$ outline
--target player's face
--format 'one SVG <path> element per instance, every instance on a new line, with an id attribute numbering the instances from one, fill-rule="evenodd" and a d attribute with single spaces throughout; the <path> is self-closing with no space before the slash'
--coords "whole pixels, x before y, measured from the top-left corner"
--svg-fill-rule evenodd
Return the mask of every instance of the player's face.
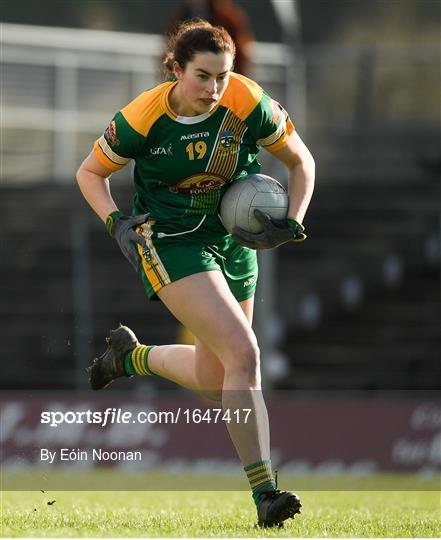
<path id="1" fill-rule="evenodd" d="M 222 53 L 216 54 L 209 52 L 202 52 L 196 54 L 192 61 L 188 62 L 184 71 L 178 64 L 175 64 L 175 73 L 178 80 L 177 105 L 181 111 L 179 114 L 186 116 L 192 116 L 202 114 L 208 112 L 213 109 L 221 98 L 227 87 L 229 79 L 229 75 L 232 68 L 233 59 L 231 53 Z"/>

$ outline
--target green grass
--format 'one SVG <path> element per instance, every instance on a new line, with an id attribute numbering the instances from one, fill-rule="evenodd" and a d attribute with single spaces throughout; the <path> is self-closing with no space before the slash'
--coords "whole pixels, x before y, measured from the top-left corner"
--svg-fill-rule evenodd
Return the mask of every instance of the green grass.
<path id="1" fill-rule="evenodd" d="M 440 513 L 440 493 L 435 491 L 387 491 L 329 492 L 319 491 L 299 492 L 303 505 L 302 514 L 287 523 L 284 529 L 264 530 L 256 528 L 255 508 L 248 492 L 121 492 L 83 492 L 65 491 L 44 493 L 43 492 L 2 492 L 2 537 L 156 537 L 160 536 L 173 537 L 437 537 L 441 534 Z M 46 503 L 52 500 L 56 501 L 52 506 Z"/>
<path id="2" fill-rule="evenodd" d="M 175 491 L 211 491 L 214 485 L 218 491 L 248 491 L 249 485 L 244 474 L 238 474 L 238 470 L 208 473 L 203 471 L 173 472 L 150 468 L 146 470 L 125 471 L 117 468 L 103 467 L 85 471 L 69 469 L 55 468 L 26 469 L 22 471 L 12 470 L 2 470 L 0 478 L 3 491 L 65 491 L 90 491 L 92 486 L 94 491 L 145 491 L 147 485 L 148 490 Z M 417 474 L 385 473 L 366 476 L 355 476 L 347 475 L 331 476 L 315 475 L 293 476 L 282 468 L 279 472 L 281 488 L 305 492 L 318 491 L 440 491 L 441 487 L 440 477 L 435 475 L 426 477 Z"/>

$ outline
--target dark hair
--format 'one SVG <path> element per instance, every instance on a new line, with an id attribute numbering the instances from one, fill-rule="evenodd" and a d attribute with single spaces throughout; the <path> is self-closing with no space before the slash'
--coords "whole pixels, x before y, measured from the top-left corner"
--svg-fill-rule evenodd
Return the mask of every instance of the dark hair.
<path id="1" fill-rule="evenodd" d="M 177 27 L 176 31 L 168 36 L 168 40 L 167 47 L 163 62 L 163 68 L 165 76 L 169 77 L 173 75 L 173 64 L 175 61 L 180 65 L 182 69 L 185 69 L 188 62 L 192 61 L 195 55 L 200 52 L 210 52 L 217 54 L 223 52 L 227 52 L 231 53 L 234 61 L 236 50 L 235 45 L 229 33 L 221 26 L 213 26 L 208 21 L 201 19 L 191 19 L 182 23 Z"/>

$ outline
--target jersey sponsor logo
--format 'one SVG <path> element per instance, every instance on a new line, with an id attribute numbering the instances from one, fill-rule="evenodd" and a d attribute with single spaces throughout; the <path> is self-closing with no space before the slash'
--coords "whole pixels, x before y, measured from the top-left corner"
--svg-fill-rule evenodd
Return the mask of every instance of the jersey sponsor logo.
<path id="1" fill-rule="evenodd" d="M 257 278 L 257 276 L 253 276 L 243 282 L 243 287 L 248 287 L 252 285 L 256 282 Z"/>
<path id="2" fill-rule="evenodd" d="M 205 194 L 206 193 L 218 189 L 228 181 L 223 177 L 209 173 L 199 173 L 186 178 L 180 182 L 169 188 L 172 193 L 183 193 L 193 195 Z"/>
<path id="3" fill-rule="evenodd" d="M 112 120 L 108 126 L 105 131 L 105 135 L 107 139 L 112 146 L 117 146 L 121 143 L 117 137 L 116 132 L 116 124 L 114 120 Z"/>
<path id="4" fill-rule="evenodd" d="M 166 148 L 164 147 L 156 147 L 150 148 L 150 154 L 153 155 L 164 155 L 173 156 L 172 146 L 171 142 Z"/>
<path id="5" fill-rule="evenodd" d="M 180 140 L 182 141 L 185 140 L 200 139 L 198 138 L 209 137 L 211 133 L 207 132 L 201 132 L 199 133 L 191 133 L 186 135 L 182 135 Z"/>

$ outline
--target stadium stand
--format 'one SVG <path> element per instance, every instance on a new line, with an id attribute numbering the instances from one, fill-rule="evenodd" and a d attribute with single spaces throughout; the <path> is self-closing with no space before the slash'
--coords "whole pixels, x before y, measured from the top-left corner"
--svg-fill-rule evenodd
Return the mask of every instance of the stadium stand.
<path id="1" fill-rule="evenodd" d="M 300 246 L 295 255 L 295 263 L 288 247 L 281 248 L 279 301 L 289 321 L 285 338 L 284 352 L 291 358 L 293 370 L 280 386 L 285 388 L 300 387 L 339 389 L 387 389 L 438 388 L 441 380 L 440 363 L 439 252 L 439 172 L 435 166 L 431 171 L 421 168 L 418 148 L 429 148 L 434 138 L 423 139 L 411 150 L 412 140 L 384 134 L 377 142 L 377 146 L 363 152 L 365 163 L 360 162 L 360 153 L 346 151 L 344 167 L 332 167 L 341 174 L 320 178 L 308 218 L 311 241 Z M 313 295 L 318 304 L 316 321 L 306 320 L 301 300 L 291 307 L 285 290 L 290 290 L 297 300 Z M 368 164 L 379 160 L 385 172 L 381 174 Z M 398 150 L 402 150 L 400 162 L 394 162 Z M 292 279 L 293 270 L 298 277 L 297 281 Z"/>
<path id="2" fill-rule="evenodd" d="M 439 373 L 439 255 L 428 252 L 428 245 L 438 246 L 438 187 L 435 175 L 422 173 L 385 179 L 373 176 L 364 170 L 350 180 L 340 177 L 322 179 L 318 186 L 308 219 L 310 239 L 301 246 L 281 248 L 278 263 L 278 304 L 281 317 L 286 323 L 283 349 L 289 360 L 289 376 L 277 386 L 283 388 L 406 389 L 436 388 L 440 381 L 434 375 Z M 88 284 L 91 322 L 90 351 L 96 354 L 103 349 L 106 332 L 121 320 L 133 327 L 144 342 L 165 343 L 176 340 L 177 324 L 160 303 L 145 301 L 142 286 L 98 221 L 89 212 L 76 187 L 50 184 L 22 187 L 3 186 L 0 209 L 3 220 L 0 249 L 2 283 L 7 283 L 1 305 L 1 324 L 7 338 L 3 357 L 15 360 L 5 363 L 2 388 L 72 388 L 75 380 L 76 333 L 81 315 L 73 300 L 75 283 L 73 276 L 75 265 L 72 238 L 75 224 L 84 223 L 90 260 Z M 312 291 L 319 298 L 321 315 L 312 326 L 304 322 L 304 296 Z M 118 183 L 114 194 L 126 209 L 130 206 L 131 188 Z M 342 297 L 344 283 L 350 276 L 360 286 L 353 299 Z"/>
<path id="3" fill-rule="evenodd" d="M 283 329 L 279 347 L 287 358 L 287 375 L 276 381 L 275 387 L 294 389 L 426 389 L 439 387 L 440 318 L 439 307 L 439 127 L 433 112 L 438 102 L 439 51 L 433 47 L 411 48 L 377 47 L 372 49 L 372 95 L 356 86 L 363 49 L 351 48 L 313 47 L 306 50 L 304 87 L 299 89 L 286 65 L 287 52 L 278 44 L 256 44 L 255 76 L 275 98 L 286 104 L 299 128 L 297 113 L 305 103 L 303 137 L 312 150 L 317 164 L 317 186 L 307 219 L 309 241 L 294 247 L 282 246 L 276 254 L 276 303 Z M 76 168 L 117 107 L 155 82 L 162 43 L 159 36 L 4 25 L 4 86 L 2 170 L 0 252 L 2 293 L 0 321 L 4 336 L 1 388 L 86 388 L 85 366 L 104 348 L 106 333 L 120 321 L 133 326 L 142 342 L 162 344 L 175 341 L 179 325 L 160 303 L 146 302 L 143 287 L 81 197 L 73 179 Z M 115 197 L 123 209 L 130 211 L 131 186 L 125 173 L 112 179 Z M 117 381 L 119 389 L 142 387 L 143 381 Z M 170 387 L 172 383 L 156 379 L 150 386 Z M 278 171 L 269 168 L 264 171 L 279 178 Z M 361 103 L 360 95 L 368 96 L 368 103 Z"/>

